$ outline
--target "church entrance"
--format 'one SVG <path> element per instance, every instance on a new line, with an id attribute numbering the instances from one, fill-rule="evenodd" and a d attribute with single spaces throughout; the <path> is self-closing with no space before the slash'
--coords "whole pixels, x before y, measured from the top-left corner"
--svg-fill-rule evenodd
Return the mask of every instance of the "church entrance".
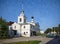
<path id="1" fill-rule="evenodd" d="M 31 36 L 36 36 L 36 32 L 35 31 L 31 31 Z"/>
<path id="2" fill-rule="evenodd" d="M 34 31 L 33 30 L 33 35 L 36 36 L 36 32 Z"/>
<path id="3" fill-rule="evenodd" d="M 13 30 L 14 34 L 14 36 L 17 35 L 17 30 Z"/>

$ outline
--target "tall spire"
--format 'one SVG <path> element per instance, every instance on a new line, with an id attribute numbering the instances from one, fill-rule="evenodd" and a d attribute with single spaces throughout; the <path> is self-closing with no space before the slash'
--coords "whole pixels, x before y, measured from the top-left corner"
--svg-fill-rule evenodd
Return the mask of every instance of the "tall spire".
<path id="1" fill-rule="evenodd" d="M 22 7 L 21 5 L 22 9 L 21 7 L 22 10 L 20 14 L 20 16 L 18 16 L 18 23 L 26 23 L 26 16 L 24 14 L 23 4 L 23 0 L 21 1 L 22 3 L 21 2 Z"/>
<path id="2" fill-rule="evenodd" d="M 22 1 L 22 12 L 24 12 L 23 5 L 23 0 Z"/>
<path id="3" fill-rule="evenodd" d="M 23 0 L 22 1 L 22 10 L 20 16 L 24 16 L 24 12 L 23 5 Z"/>

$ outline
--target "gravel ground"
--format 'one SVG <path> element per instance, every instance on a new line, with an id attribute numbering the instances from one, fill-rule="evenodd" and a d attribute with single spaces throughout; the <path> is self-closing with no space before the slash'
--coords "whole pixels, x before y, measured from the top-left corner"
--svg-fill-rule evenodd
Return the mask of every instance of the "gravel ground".
<path id="1" fill-rule="evenodd" d="M 9 39 L 0 40 L 0 44 L 7 43 L 16 42 L 23 41 L 36 40 L 40 41 L 42 42 L 38 44 L 56 44 L 54 43 L 59 44 L 58 42 L 58 38 L 48 38 L 40 36 L 33 36 L 31 37 L 20 37 Z"/>

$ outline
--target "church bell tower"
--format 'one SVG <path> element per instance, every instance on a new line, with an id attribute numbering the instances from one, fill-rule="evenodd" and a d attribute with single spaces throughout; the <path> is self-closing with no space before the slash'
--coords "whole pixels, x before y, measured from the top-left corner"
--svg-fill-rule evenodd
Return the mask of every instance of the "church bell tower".
<path id="1" fill-rule="evenodd" d="M 19 17 L 18 15 L 18 23 L 22 24 L 25 23 L 26 23 L 26 17 L 24 13 L 23 5 L 23 1 L 22 4 L 22 11 L 21 12 Z"/>

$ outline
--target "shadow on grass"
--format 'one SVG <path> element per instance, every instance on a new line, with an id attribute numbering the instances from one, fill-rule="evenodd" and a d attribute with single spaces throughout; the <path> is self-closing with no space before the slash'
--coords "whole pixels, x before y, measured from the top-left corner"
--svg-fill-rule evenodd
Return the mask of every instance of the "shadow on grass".
<path id="1" fill-rule="evenodd" d="M 7 43 L 3 43 L 6 44 L 38 44 L 42 41 L 38 41 L 34 40 L 36 41 L 23 41 L 19 42 Z"/>

